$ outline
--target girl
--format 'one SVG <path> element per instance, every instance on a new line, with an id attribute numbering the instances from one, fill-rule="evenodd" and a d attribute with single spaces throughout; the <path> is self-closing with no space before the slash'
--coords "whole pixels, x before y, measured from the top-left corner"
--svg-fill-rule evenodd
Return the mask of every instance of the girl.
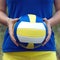
<path id="1" fill-rule="evenodd" d="M 52 27 L 56 25 L 60 22 L 60 0 L 0 0 L 0 23 L 1 23 L 7 26 L 8 28 L 6 31 L 3 44 L 2 48 L 3 52 L 3 60 L 57 60 L 56 55 L 56 49 L 54 39 L 55 41 L 54 36 L 54 34 L 51 28 Z M 32 50 L 33 49 L 29 50 L 24 48 L 19 45 L 16 41 L 16 40 L 14 36 L 14 32 L 13 34 L 14 30 L 14 28 L 13 30 L 14 25 L 19 18 L 21 16 L 26 14 L 34 14 L 43 18 L 45 19 L 42 19 L 46 22 L 48 29 L 48 35 L 45 42 L 44 41 L 43 45 L 38 48 L 36 48 Z M 56 11 L 55 15 L 53 16 L 52 17 L 53 3 L 55 5 Z M 8 15 L 7 17 L 6 11 L 6 7 L 8 10 Z"/>

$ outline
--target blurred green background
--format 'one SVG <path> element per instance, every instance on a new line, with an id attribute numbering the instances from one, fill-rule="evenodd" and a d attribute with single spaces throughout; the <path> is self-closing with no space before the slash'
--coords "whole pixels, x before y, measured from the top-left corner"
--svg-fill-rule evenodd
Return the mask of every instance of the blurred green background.
<path id="1" fill-rule="evenodd" d="M 57 56 L 58 60 L 60 60 L 60 44 L 59 46 L 60 42 L 60 24 L 58 24 L 58 25 L 53 27 L 53 29 L 55 33 L 55 38 L 57 51 L 55 52 L 57 52 Z M 0 60 L 2 60 L 2 52 L 1 47 L 2 49 L 2 44 L 4 36 L 4 35 L 6 28 L 4 25 L 0 24 Z M 53 9 L 53 15 L 55 12 L 54 7 Z"/>

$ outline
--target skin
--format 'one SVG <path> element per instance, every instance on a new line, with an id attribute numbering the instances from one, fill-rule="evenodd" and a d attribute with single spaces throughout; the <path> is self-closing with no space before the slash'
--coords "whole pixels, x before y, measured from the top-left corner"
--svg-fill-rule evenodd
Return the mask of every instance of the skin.
<path id="1" fill-rule="evenodd" d="M 0 0 L 0 23 L 4 24 L 5 25 L 9 28 L 9 32 L 11 39 L 17 47 L 18 46 L 20 45 L 17 43 L 15 38 L 14 37 L 14 32 L 13 34 L 14 30 L 14 28 L 13 30 L 14 25 L 19 18 L 17 18 L 13 19 L 8 17 L 6 13 L 6 1 L 4 0 Z M 44 46 L 49 40 L 51 35 L 51 27 L 52 27 L 60 23 L 60 0 L 54 0 L 54 4 L 55 6 L 56 12 L 54 16 L 48 20 L 46 19 L 48 18 L 44 18 L 42 19 L 46 22 L 48 29 L 48 35 L 45 41 L 42 45 Z"/>

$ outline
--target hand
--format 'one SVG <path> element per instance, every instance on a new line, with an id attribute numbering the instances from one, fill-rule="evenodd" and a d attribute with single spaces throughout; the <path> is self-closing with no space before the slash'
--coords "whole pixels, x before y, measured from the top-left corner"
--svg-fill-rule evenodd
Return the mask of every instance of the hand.
<path id="1" fill-rule="evenodd" d="M 49 21 L 45 18 L 43 18 L 43 19 L 47 25 L 48 31 L 48 35 L 45 40 L 43 44 L 42 43 L 43 47 L 49 40 L 51 36 L 51 26 Z"/>
<path id="2" fill-rule="evenodd" d="M 17 21 L 19 18 L 11 19 L 10 17 L 8 23 L 9 32 L 11 39 L 16 46 L 20 46 L 19 45 L 16 41 L 15 37 L 14 36 L 14 25 Z"/>

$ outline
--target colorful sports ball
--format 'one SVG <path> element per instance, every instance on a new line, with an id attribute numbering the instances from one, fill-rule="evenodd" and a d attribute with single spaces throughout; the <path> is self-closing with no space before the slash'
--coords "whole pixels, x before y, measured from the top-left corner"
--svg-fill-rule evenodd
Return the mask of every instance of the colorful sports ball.
<path id="1" fill-rule="evenodd" d="M 41 45 L 44 41 L 47 35 L 47 28 L 46 24 L 43 20 L 43 19 L 38 16 L 32 14 L 29 14 L 25 15 L 20 17 L 20 18 L 16 23 L 14 27 L 14 34 L 17 41 L 18 42 L 20 43 L 20 46 L 24 47 L 22 48 L 30 49 L 34 49 L 40 47 Z"/>

